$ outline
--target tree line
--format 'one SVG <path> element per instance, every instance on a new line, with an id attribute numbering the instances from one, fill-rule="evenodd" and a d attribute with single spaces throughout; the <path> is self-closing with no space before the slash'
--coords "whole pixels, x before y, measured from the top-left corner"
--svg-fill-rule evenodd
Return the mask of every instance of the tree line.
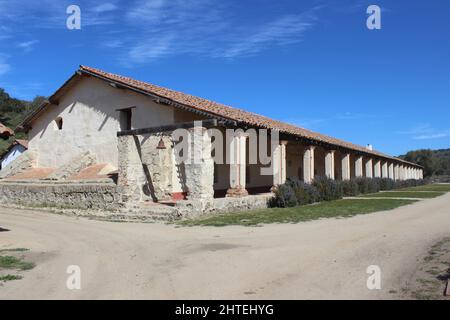
<path id="1" fill-rule="evenodd" d="M 0 122 L 6 126 L 14 130 L 19 123 L 26 117 L 26 115 L 39 106 L 46 98 L 42 96 L 36 96 L 32 101 L 28 101 L 17 99 L 12 97 L 2 88 L 0 88 Z M 16 132 L 15 136 L 5 140 L 0 139 L 0 155 L 4 152 L 15 139 L 26 139 L 26 135 L 20 132 Z"/>
<path id="2" fill-rule="evenodd" d="M 416 163 L 424 167 L 424 177 L 441 176 L 445 175 L 450 177 L 450 149 L 430 150 L 432 149 L 422 149 L 420 150 L 410 151 L 405 155 L 399 157 L 410 162 Z"/>

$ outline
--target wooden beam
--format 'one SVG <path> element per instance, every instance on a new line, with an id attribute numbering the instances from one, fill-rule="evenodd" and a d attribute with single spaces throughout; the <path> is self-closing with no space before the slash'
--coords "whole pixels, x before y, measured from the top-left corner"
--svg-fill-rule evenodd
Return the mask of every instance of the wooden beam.
<path id="1" fill-rule="evenodd" d="M 201 123 L 201 127 L 209 128 L 210 127 L 214 127 L 218 125 L 218 121 L 215 119 L 208 119 L 210 120 L 196 121 L 186 122 L 169 125 L 154 127 L 138 129 L 128 130 L 117 132 L 117 136 L 139 135 L 146 134 L 172 131 L 178 129 L 186 129 L 193 128 L 197 123 Z"/>

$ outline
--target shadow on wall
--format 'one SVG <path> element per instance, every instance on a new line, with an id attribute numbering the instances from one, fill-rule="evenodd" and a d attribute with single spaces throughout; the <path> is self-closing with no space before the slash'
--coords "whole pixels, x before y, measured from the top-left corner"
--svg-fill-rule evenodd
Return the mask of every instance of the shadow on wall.
<path id="1" fill-rule="evenodd" d="M 183 160 L 184 155 L 183 154 L 183 147 L 178 150 L 175 146 L 183 142 L 183 137 L 179 137 L 181 138 L 177 141 L 173 141 L 174 148 L 173 148 L 175 156 L 175 167 L 177 178 L 181 185 L 181 189 L 184 194 L 188 194 L 188 188 L 186 184 L 186 173 L 185 164 Z"/>
<path id="2" fill-rule="evenodd" d="M 137 136 L 133 136 L 133 139 L 136 146 L 136 150 L 138 151 L 139 156 L 143 169 L 146 179 L 146 183 L 143 185 L 142 190 L 144 195 L 151 197 L 154 202 L 157 202 L 158 199 L 157 199 L 154 188 L 151 175 L 147 165 L 145 164 L 144 164 L 142 155 L 141 144 Z"/>

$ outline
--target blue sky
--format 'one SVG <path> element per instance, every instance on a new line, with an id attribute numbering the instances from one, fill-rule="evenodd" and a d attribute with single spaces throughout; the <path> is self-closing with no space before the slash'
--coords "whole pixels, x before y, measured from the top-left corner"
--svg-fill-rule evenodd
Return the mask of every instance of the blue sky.
<path id="1" fill-rule="evenodd" d="M 109 0 L 105 1 L 51 0 L 0 0 L 0 85 L 17 98 L 30 99 L 37 95 L 50 95 L 82 64 L 121 74 L 189 93 L 295 124 L 362 145 L 371 144 L 377 149 L 395 155 L 417 148 L 450 148 L 450 2 L 445 0 L 421 1 L 392 0 L 388 1 L 311 0 L 303 1 L 274 0 L 219 1 L 197 0 Z M 371 3 L 382 7 L 382 30 L 368 30 L 366 26 L 367 8 Z M 81 7 L 81 30 L 67 30 L 66 25 L 66 9 L 71 3 Z"/>

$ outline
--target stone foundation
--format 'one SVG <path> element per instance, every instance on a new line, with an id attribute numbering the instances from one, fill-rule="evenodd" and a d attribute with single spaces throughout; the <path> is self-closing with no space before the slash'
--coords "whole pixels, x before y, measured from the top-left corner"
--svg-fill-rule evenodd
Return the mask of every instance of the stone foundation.
<path id="1" fill-rule="evenodd" d="M 14 204 L 22 206 L 37 207 L 59 208 L 63 209 L 98 210 L 116 211 L 121 208 L 119 201 L 119 195 L 117 185 L 110 183 L 45 183 L 41 182 L 37 183 L 29 182 L 2 182 L 0 185 L 0 204 Z"/>
<path id="2" fill-rule="evenodd" d="M 226 198 L 186 200 L 177 201 L 174 207 L 156 204 L 146 206 L 144 202 L 138 203 L 122 202 L 121 187 L 113 183 L 89 182 L 84 183 L 48 181 L 40 181 L 4 181 L 0 183 L 0 205 L 15 205 L 23 207 L 70 210 L 80 216 L 97 217 L 99 212 L 104 219 L 116 219 L 134 221 L 157 220 L 171 220 L 179 218 L 190 218 L 210 214 L 231 213 L 256 209 L 268 208 L 269 200 L 273 197 L 272 193 L 234 198 Z"/>
<path id="3" fill-rule="evenodd" d="M 203 215 L 213 214 L 232 213 L 251 210 L 268 208 L 270 200 L 274 194 L 268 193 L 266 194 L 256 195 L 252 195 L 244 197 L 234 198 L 233 197 L 219 198 L 208 200 L 190 200 L 177 202 L 175 207 L 177 210 L 180 217 L 187 218 L 197 217 Z"/>

